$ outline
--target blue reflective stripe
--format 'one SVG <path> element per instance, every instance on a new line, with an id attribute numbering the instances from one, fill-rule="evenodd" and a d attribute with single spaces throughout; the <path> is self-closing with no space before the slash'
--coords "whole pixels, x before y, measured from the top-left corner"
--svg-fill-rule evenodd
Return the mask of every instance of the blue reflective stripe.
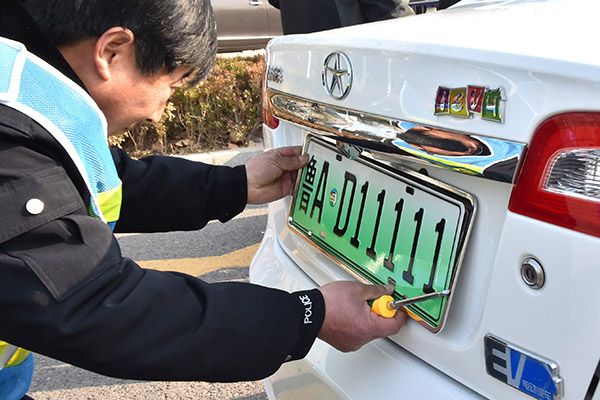
<path id="1" fill-rule="evenodd" d="M 31 353 L 24 361 L 16 366 L 3 368 L 0 372 L 0 399 L 5 400 L 20 400 L 27 392 L 31 384 L 34 367 L 34 359 Z"/>
<path id="2" fill-rule="evenodd" d="M 7 94 L 9 90 L 11 81 L 10 78 L 12 76 L 13 68 L 17 56 L 19 52 L 19 49 L 9 46 L 0 46 L 0 60 L 2 60 L 2 63 L 0 63 L 0 77 L 6 77 L 9 79 L 0 79 L 0 94 Z"/>

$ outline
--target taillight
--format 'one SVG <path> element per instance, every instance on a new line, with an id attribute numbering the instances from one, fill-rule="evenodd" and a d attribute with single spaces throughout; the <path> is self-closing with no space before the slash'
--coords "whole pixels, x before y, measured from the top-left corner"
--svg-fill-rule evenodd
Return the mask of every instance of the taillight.
<path id="1" fill-rule="evenodd" d="M 270 101 L 268 97 L 267 84 L 266 73 L 263 80 L 262 99 L 262 115 L 263 123 L 272 129 L 276 129 L 279 124 L 279 120 L 272 114 L 271 110 Z M 267 69 L 268 72 L 268 66 Z"/>
<path id="2" fill-rule="evenodd" d="M 541 124 L 534 135 L 521 168 L 518 180 L 510 198 L 509 209 L 513 212 L 584 233 L 600 237 L 600 113 L 577 112 L 554 116 Z"/>

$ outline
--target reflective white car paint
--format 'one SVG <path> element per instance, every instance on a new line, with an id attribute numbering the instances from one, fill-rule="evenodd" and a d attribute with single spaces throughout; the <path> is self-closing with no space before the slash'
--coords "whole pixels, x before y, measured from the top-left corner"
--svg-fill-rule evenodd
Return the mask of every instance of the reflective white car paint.
<path id="1" fill-rule="evenodd" d="M 273 39 L 268 48 L 268 64 L 283 68 L 283 83 L 268 82 L 269 87 L 293 95 L 354 110 L 450 129 L 528 143 L 539 124 L 554 114 L 572 111 L 600 111 L 600 58 L 594 33 L 600 1 L 471 1 L 442 12 L 314 34 Z M 413 322 L 389 340 L 378 341 L 351 355 L 341 354 L 320 341 L 304 361 L 284 367 L 267 384 L 272 395 L 284 398 L 311 398 L 312 389 L 327 387 L 342 398 L 462 398 L 524 399 L 531 398 L 486 374 L 483 337 L 489 333 L 558 363 L 567 399 L 583 399 L 600 358 L 600 319 L 596 317 L 600 301 L 598 259 L 600 255 L 600 239 L 517 215 L 506 210 L 513 185 L 485 180 L 427 166 L 428 175 L 476 195 L 479 209 L 446 325 L 442 332 L 435 336 Z M 267 234 L 251 268 L 251 281 L 288 290 L 311 287 L 351 277 L 286 227 L 289 199 L 271 204 Z M 458 87 L 470 84 L 504 88 L 507 96 L 504 125 L 475 118 L 463 119 L 432 115 L 437 86 Z M 351 59 L 355 83 L 346 99 L 335 101 L 326 94 L 321 82 L 322 63 L 332 51 L 343 51 Z M 264 128 L 265 142 L 270 148 L 302 143 L 307 129 L 282 121 L 277 129 Z M 520 263 L 530 255 L 542 262 L 547 278 L 545 286 L 536 292 L 525 285 L 520 276 Z M 405 165 L 417 170 L 424 165 L 405 161 Z M 419 370 L 418 377 L 408 371 Z"/>

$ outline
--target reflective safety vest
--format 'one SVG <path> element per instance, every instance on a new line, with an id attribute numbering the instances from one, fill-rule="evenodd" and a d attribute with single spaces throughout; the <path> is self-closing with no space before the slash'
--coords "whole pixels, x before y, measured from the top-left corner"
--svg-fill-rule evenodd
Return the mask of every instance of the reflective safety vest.
<path id="1" fill-rule="evenodd" d="M 0 37 L 0 103 L 26 114 L 46 129 L 68 153 L 86 184 L 89 196 L 86 200 L 89 215 L 101 219 L 113 229 L 120 214 L 122 193 L 120 180 L 107 144 L 107 123 L 105 117 L 91 97 L 79 86 L 43 60 L 27 51 L 24 45 L 18 42 Z M 18 365 L 26 359 L 28 352 L 0 340 L 0 369 Z"/>

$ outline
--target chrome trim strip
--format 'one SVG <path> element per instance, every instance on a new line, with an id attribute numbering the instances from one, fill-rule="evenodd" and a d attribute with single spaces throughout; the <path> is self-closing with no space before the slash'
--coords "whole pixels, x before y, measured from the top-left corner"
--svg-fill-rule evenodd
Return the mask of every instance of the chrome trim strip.
<path id="1" fill-rule="evenodd" d="M 269 89 L 267 94 L 273 114 L 279 118 L 303 126 L 318 134 L 332 137 L 339 141 L 344 142 L 370 150 L 376 158 L 394 162 L 404 158 L 467 174 L 513 184 L 518 164 L 524 152 L 525 144 L 507 140 L 451 131 L 445 129 L 361 112 L 310 100 Z"/>

